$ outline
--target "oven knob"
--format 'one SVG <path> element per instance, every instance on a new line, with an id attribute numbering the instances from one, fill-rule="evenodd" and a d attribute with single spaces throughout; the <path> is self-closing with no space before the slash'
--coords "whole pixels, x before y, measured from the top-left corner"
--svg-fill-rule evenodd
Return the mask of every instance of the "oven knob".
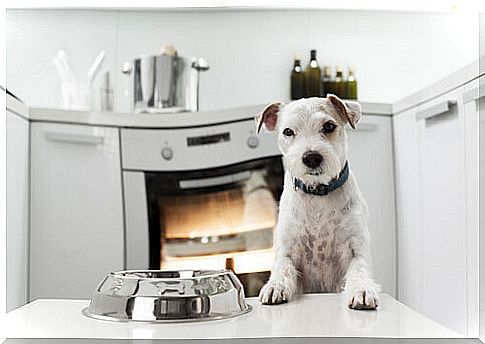
<path id="1" fill-rule="evenodd" d="M 162 157 L 166 160 L 171 160 L 173 157 L 173 150 L 169 147 L 164 147 L 161 152 Z"/>
<path id="2" fill-rule="evenodd" d="M 250 136 L 247 141 L 247 143 L 248 147 L 253 149 L 257 147 L 258 147 L 259 143 L 259 139 L 255 136 Z"/>

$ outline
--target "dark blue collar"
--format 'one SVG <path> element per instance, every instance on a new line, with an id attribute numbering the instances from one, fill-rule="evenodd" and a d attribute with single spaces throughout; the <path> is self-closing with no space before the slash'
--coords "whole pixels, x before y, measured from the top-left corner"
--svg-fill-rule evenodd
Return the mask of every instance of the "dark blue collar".
<path id="1" fill-rule="evenodd" d="M 329 184 L 320 184 L 308 186 L 301 180 L 296 178 L 293 179 L 294 189 L 299 189 L 308 194 L 320 196 L 324 196 L 342 186 L 347 180 L 349 175 L 349 171 L 348 162 L 346 161 L 345 165 L 339 175 L 337 179 L 332 180 Z"/>

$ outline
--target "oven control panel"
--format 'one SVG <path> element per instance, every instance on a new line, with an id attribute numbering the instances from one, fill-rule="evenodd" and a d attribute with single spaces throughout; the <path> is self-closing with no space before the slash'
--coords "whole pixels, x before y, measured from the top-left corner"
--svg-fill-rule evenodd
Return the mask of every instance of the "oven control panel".
<path id="1" fill-rule="evenodd" d="M 168 129 L 121 129 L 122 163 L 123 169 L 147 171 L 173 171 L 202 169 L 228 165 L 267 157 L 280 155 L 277 145 L 275 135 L 263 131 L 257 135 L 254 120 L 249 119 L 243 121 L 192 128 Z"/>

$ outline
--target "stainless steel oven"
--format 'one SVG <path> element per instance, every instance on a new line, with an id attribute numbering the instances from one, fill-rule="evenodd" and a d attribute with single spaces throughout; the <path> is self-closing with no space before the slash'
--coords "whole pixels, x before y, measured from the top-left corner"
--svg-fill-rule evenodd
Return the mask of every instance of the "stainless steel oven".
<path id="1" fill-rule="evenodd" d="M 211 269 L 232 268 L 245 286 L 247 296 L 255 296 L 268 277 L 274 258 L 273 238 L 277 215 L 277 208 L 283 185 L 283 166 L 274 138 L 271 134 L 255 135 L 254 119 L 248 118 L 225 123 L 218 121 L 202 126 L 152 129 L 123 129 L 121 134 L 126 234 L 125 264 L 128 269 Z"/>

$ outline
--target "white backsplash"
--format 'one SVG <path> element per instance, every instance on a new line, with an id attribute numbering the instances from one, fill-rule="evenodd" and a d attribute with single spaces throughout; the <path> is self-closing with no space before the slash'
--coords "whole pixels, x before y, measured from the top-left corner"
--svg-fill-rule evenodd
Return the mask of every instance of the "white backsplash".
<path id="1" fill-rule="evenodd" d="M 130 101 L 124 94 L 129 88 L 129 78 L 121 73 L 121 64 L 143 54 L 156 54 L 164 43 L 174 44 L 182 56 L 201 56 L 209 61 L 211 69 L 201 76 L 201 109 L 206 110 L 234 106 L 255 104 L 289 98 L 289 78 L 294 52 L 300 52 L 305 65 L 311 48 L 317 49 L 320 64 L 353 66 L 359 83 L 359 98 L 366 101 L 392 102 L 433 82 L 477 58 L 478 54 L 478 16 L 465 16 L 461 14 L 395 12 L 308 10 L 244 10 L 126 11 L 104 10 L 8 10 L 7 15 L 7 86 L 32 106 L 59 107 L 61 102 L 58 78 L 52 59 L 60 48 L 67 50 L 73 68 L 80 73 L 86 71 L 101 49 L 105 49 L 107 54 L 104 66 L 110 69 L 115 86 L 115 111 L 126 111 L 130 110 Z"/>

